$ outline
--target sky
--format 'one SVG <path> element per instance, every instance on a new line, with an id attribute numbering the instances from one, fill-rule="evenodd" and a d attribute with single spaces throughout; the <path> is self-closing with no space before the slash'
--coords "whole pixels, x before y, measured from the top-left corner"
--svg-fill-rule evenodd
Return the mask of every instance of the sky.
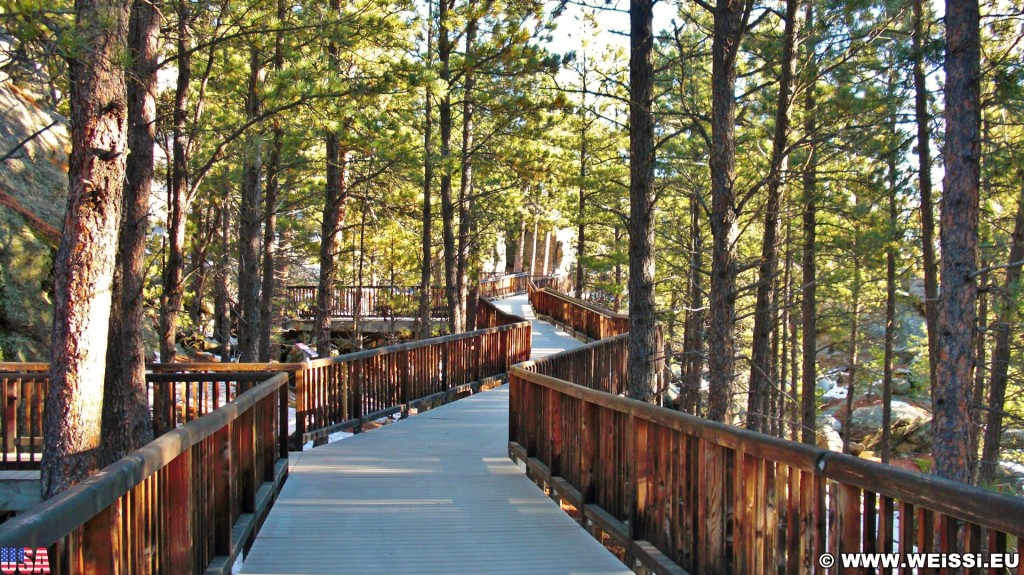
<path id="1" fill-rule="evenodd" d="M 591 30 L 586 29 L 582 21 L 583 7 L 571 2 L 557 20 L 557 28 L 553 34 L 552 41 L 548 46 L 550 50 L 563 54 L 570 51 L 579 51 L 584 39 L 589 39 L 590 47 L 599 53 L 605 45 L 613 45 L 628 50 L 629 42 L 628 33 L 629 29 L 628 0 L 611 0 L 607 3 L 603 0 L 585 0 L 589 5 L 599 8 L 612 8 L 605 10 L 596 10 L 599 29 L 596 34 Z M 667 26 L 675 15 L 674 4 L 662 1 L 655 4 L 654 26 L 656 31 Z M 549 0 L 547 9 L 549 13 L 558 5 L 557 0 Z"/>

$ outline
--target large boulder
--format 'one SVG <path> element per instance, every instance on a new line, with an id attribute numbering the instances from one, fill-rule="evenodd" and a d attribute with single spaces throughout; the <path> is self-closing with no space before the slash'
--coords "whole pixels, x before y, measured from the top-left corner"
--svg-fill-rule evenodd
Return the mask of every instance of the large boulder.
<path id="1" fill-rule="evenodd" d="M 864 444 L 867 448 L 872 449 L 880 444 L 882 433 L 882 404 L 875 404 L 855 409 L 845 428 L 853 441 Z M 895 447 L 905 442 L 907 438 L 916 432 L 931 420 L 931 413 L 923 408 L 898 400 L 892 400 L 891 431 L 891 447 Z M 914 441 L 921 441 L 921 436 L 917 435 Z M 931 435 L 923 431 L 922 434 Z"/>
<path id="2" fill-rule="evenodd" d="M 1001 439 L 1000 444 L 1003 449 L 1024 450 L 1024 430 L 1020 429 L 1006 429 L 1001 435 Z"/>
<path id="3" fill-rule="evenodd" d="M 816 422 L 816 445 L 821 448 L 839 452 L 843 452 L 843 442 L 841 434 L 842 426 L 839 420 L 832 416 L 832 415 L 818 415 Z"/>
<path id="4" fill-rule="evenodd" d="M 52 318 L 53 258 L 56 246 L 53 235 L 59 235 L 66 207 L 69 139 L 65 119 L 47 109 L 44 100 L 4 79 L 0 81 L 0 107 L 4 115 L 4 122 L 0 123 L 0 153 L 7 153 L 34 133 L 57 121 L 54 125 L 26 143 L 10 158 L 0 163 L 0 257 L 0 361 L 48 361 Z"/>

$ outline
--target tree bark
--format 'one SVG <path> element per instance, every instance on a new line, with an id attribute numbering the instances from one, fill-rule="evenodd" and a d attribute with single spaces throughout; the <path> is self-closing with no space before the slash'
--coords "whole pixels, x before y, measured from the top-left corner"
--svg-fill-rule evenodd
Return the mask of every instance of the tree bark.
<path id="1" fill-rule="evenodd" d="M 586 214 L 587 202 L 587 184 L 589 152 L 589 141 L 588 137 L 590 124 L 587 105 L 588 81 L 587 56 L 585 49 L 581 54 L 581 69 L 580 76 L 582 93 L 580 112 L 581 116 L 579 158 L 579 168 L 576 261 L 575 285 L 574 294 L 576 298 L 583 299 L 586 285 L 586 270 L 583 262 L 586 255 L 586 236 L 587 218 Z"/>
<path id="2" fill-rule="evenodd" d="M 462 314 L 463 308 L 459 305 L 458 282 L 458 255 L 456 243 L 455 215 L 456 209 L 452 195 L 451 141 L 452 121 L 452 102 L 451 93 L 454 86 L 451 77 L 451 56 L 453 47 L 449 37 L 449 19 L 453 0 L 440 0 L 438 20 L 439 30 L 438 55 L 441 66 L 440 78 L 445 85 L 446 90 L 438 105 L 439 115 L 441 177 L 440 182 L 441 209 L 445 280 L 445 291 L 448 310 L 449 331 L 455 334 L 464 322 Z"/>
<path id="3" fill-rule="evenodd" d="M 126 50 L 130 5 L 124 1 L 76 1 L 75 34 L 80 48 L 70 60 L 72 150 L 69 159 L 69 196 L 62 237 L 55 259 L 54 318 L 51 345 L 50 380 L 43 421 L 44 448 L 41 469 L 41 497 L 46 500 L 80 481 L 97 469 L 101 434 L 104 377 L 113 280 L 127 153 L 127 99 L 124 70 L 119 63 Z"/>
<path id="4" fill-rule="evenodd" d="M 262 136 L 254 131 L 248 135 L 245 144 L 239 215 L 239 268 L 238 275 L 239 309 L 238 348 L 240 362 L 253 362 L 257 361 L 260 311 L 260 268 L 262 184 L 261 180 L 262 164 Z M 255 119 L 260 113 L 262 105 L 260 94 L 263 78 L 260 51 L 255 45 L 250 50 L 250 64 L 246 112 L 247 120 Z"/>
<path id="5" fill-rule="evenodd" d="M 976 317 L 977 284 L 975 280 L 979 211 L 980 103 L 980 18 L 977 0 L 948 3 L 946 9 L 946 82 L 945 86 L 946 118 L 945 176 L 943 184 L 940 237 L 942 247 L 941 268 L 942 285 L 940 290 L 935 395 L 933 399 L 935 472 L 942 477 L 963 482 L 970 481 L 970 421 L 969 402 L 974 362 L 972 343 Z"/>
<path id="6" fill-rule="evenodd" d="M 526 237 L 527 233 L 526 228 L 526 220 L 525 216 L 520 216 L 520 230 L 516 245 L 517 246 L 513 266 L 513 273 L 519 273 L 523 272 L 523 262 L 526 243 Z"/>
<path id="7" fill-rule="evenodd" d="M 629 396 L 640 401 L 653 402 L 656 398 L 656 355 L 660 352 L 657 348 L 654 281 L 655 271 L 654 237 L 656 192 L 654 186 L 655 170 L 654 121 L 652 112 L 654 80 L 653 59 L 653 0 L 630 0 L 630 40 L 631 48 L 629 80 L 630 148 L 630 213 L 628 226 L 629 238 L 629 325 L 628 347 L 629 353 L 628 384 Z"/>
<path id="8" fill-rule="evenodd" d="M 136 0 L 132 5 L 128 36 L 131 74 L 127 74 L 128 150 L 122 217 L 110 318 L 103 400 L 102 431 L 100 466 L 106 466 L 148 442 L 153 436 L 147 387 L 145 378 L 144 293 L 146 272 L 145 245 L 148 232 L 149 205 L 154 175 L 154 153 L 156 109 L 157 62 L 159 55 L 159 2 Z"/>
<path id="9" fill-rule="evenodd" d="M 888 212 L 889 220 L 889 240 L 886 246 L 886 294 L 885 335 L 883 365 L 883 389 L 882 442 L 881 459 L 883 463 L 889 463 L 891 446 L 891 414 L 896 308 L 896 247 L 899 236 L 898 225 L 898 213 L 896 200 L 897 192 L 896 149 L 890 152 L 888 160 L 889 184 Z M 896 135 L 896 125 L 892 124 L 893 135 Z"/>
<path id="10" fill-rule="evenodd" d="M 472 1 L 467 7 L 471 12 L 467 18 L 465 38 L 465 63 L 463 69 L 464 88 L 463 93 L 461 172 L 458 200 L 458 233 L 456 282 L 457 304 L 460 310 L 458 316 L 462 321 L 452 327 L 455 333 L 466 331 L 468 323 L 468 302 L 470 257 L 470 231 L 472 224 L 471 218 L 470 201 L 473 190 L 474 105 L 473 100 L 476 81 L 474 67 L 474 62 L 478 29 L 478 18 Z"/>
<path id="11" fill-rule="evenodd" d="M 735 192 L 735 97 L 736 61 L 742 37 L 746 27 L 749 7 L 745 0 L 718 0 L 714 15 L 712 89 L 712 140 L 710 161 L 712 202 L 711 225 L 713 239 L 709 339 L 709 418 L 716 421 L 725 421 L 731 404 L 735 374 L 735 344 L 734 340 L 737 263 L 736 256 L 738 229 L 737 225 L 738 213 Z"/>
<path id="12" fill-rule="evenodd" d="M 331 352 L 331 323 L 334 300 L 333 288 L 337 278 L 337 248 L 342 225 L 345 218 L 348 195 L 348 150 L 343 151 L 338 134 L 329 130 L 326 136 L 326 146 L 327 160 L 324 210 L 321 229 L 320 262 L 320 272 L 317 296 L 317 306 L 314 322 L 314 338 L 316 342 L 317 352 L 321 357 L 329 357 Z"/>
<path id="13" fill-rule="evenodd" d="M 231 317 L 231 299 L 229 279 L 229 264 L 231 217 L 229 206 L 230 191 L 229 187 L 225 186 L 218 211 L 220 233 L 218 238 L 221 255 L 216 265 L 215 282 L 215 337 L 221 344 L 220 353 L 222 362 L 229 362 L 233 354 L 233 347 L 231 341 L 232 322 Z"/>
<path id="14" fill-rule="evenodd" d="M 272 329 L 275 318 L 274 299 L 277 293 L 277 264 L 276 217 L 280 193 L 281 158 L 284 144 L 284 129 L 280 119 L 276 117 L 273 121 L 271 148 L 266 166 L 266 181 L 263 218 L 264 230 L 262 252 L 262 268 L 259 329 L 258 334 L 258 357 L 260 362 L 269 362 L 272 354 Z M 275 48 L 273 62 L 274 73 L 280 75 L 284 68 L 283 37 L 285 32 L 279 31 L 275 33 Z M 277 21 L 284 23 L 288 13 L 287 6 L 284 0 L 277 0 Z"/>
<path id="15" fill-rule="evenodd" d="M 1012 323 L 1015 312 L 1015 296 L 1019 293 L 1022 268 L 1020 263 L 1024 258 L 1024 186 L 1022 186 L 1015 222 L 1005 279 L 998 303 L 995 327 L 995 347 L 992 355 L 988 407 L 978 483 L 983 486 L 990 484 L 997 471 L 1004 412 L 1011 350 Z"/>
<path id="16" fill-rule="evenodd" d="M 817 183 L 817 147 L 816 96 L 817 68 L 815 58 L 815 44 L 812 39 L 807 46 L 809 83 L 803 103 L 805 117 L 804 126 L 805 137 L 808 141 L 807 159 L 803 168 L 803 212 L 802 216 L 803 244 L 801 267 L 803 296 L 801 303 L 802 329 L 801 354 L 801 442 L 816 445 L 815 417 L 816 413 L 815 395 L 816 373 L 817 334 L 816 297 L 816 205 Z M 807 2 L 805 12 L 805 29 L 814 34 L 813 3 Z"/>
<path id="17" fill-rule="evenodd" d="M 168 252 L 163 274 L 160 317 L 160 353 L 162 362 L 173 362 L 175 358 L 177 323 L 183 300 L 184 244 L 188 189 L 188 145 L 186 132 L 187 112 L 192 71 L 191 52 L 193 18 L 189 1 L 179 0 L 176 4 L 177 17 L 176 63 L 178 70 L 172 116 L 172 152 L 170 184 L 168 188 Z M 161 414 L 168 411 L 160 407 L 160 403 L 169 399 L 154 395 L 154 413 Z M 159 426 L 170 422 L 158 422 Z"/>
<path id="18" fill-rule="evenodd" d="M 856 381 L 859 358 L 858 336 L 860 315 L 860 302 L 862 286 L 861 265 L 860 259 L 856 256 L 853 263 L 854 269 L 853 285 L 851 291 L 852 313 L 850 328 L 849 351 L 849 375 L 846 400 L 847 416 L 845 425 L 850 425 L 852 422 L 853 404 L 856 391 Z M 843 433 L 843 453 L 850 453 L 850 433 Z M 855 236 L 853 250 L 855 254 L 857 249 Z M 854 230 L 853 234 L 858 234 L 860 230 Z M 849 428 L 845 426 L 844 430 Z"/>
<path id="19" fill-rule="evenodd" d="M 334 285 L 337 279 L 337 247 L 340 243 L 338 238 L 345 216 L 348 197 L 348 151 L 343 149 L 339 135 L 334 129 L 327 129 L 325 136 L 326 160 L 326 176 L 319 259 L 320 265 L 316 308 L 314 318 L 313 335 L 318 355 L 322 357 L 329 357 L 331 353 L 331 330 L 334 301 Z M 339 69 L 341 62 L 339 45 L 332 39 L 327 42 L 328 64 L 333 69 Z M 340 0 L 330 0 L 330 7 L 333 14 L 340 13 Z"/>
<path id="20" fill-rule="evenodd" d="M 772 152 L 764 219 L 764 227 L 756 297 L 747 419 L 747 428 L 764 432 L 768 422 L 764 416 L 768 409 L 767 395 L 769 386 L 774 383 L 767 377 L 770 372 L 770 338 L 778 323 L 778 311 L 772 303 L 774 279 L 778 271 L 780 218 L 782 209 L 783 169 L 788 152 L 788 140 L 796 43 L 796 22 L 799 0 L 787 0 L 786 8 L 779 90 L 776 109 Z"/>
<path id="21" fill-rule="evenodd" d="M 422 250 L 419 309 L 419 324 L 420 338 L 428 338 L 431 334 L 431 320 L 432 228 L 432 188 L 434 167 L 433 146 L 432 89 L 428 83 L 425 94 L 424 127 L 424 167 L 421 244 Z M 427 0 L 428 6 L 427 46 L 426 62 L 428 66 L 433 66 L 433 0 Z"/>
<path id="22" fill-rule="evenodd" d="M 923 0 L 913 0 L 913 34 L 912 38 L 913 74 L 915 93 L 915 112 L 917 131 L 918 176 L 920 197 L 922 250 L 925 288 L 925 309 L 929 356 L 929 385 L 934 397 L 937 358 L 936 352 L 938 315 L 938 284 L 934 234 L 934 211 L 932 195 L 930 136 L 930 115 L 928 111 L 928 92 L 924 67 L 924 27 Z"/>
<path id="23" fill-rule="evenodd" d="M 701 382 L 703 373 L 704 361 L 703 341 L 704 323 L 702 280 L 702 262 L 703 250 L 700 221 L 701 203 L 698 197 L 699 191 L 695 190 L 691 192 L 690 205 L 690 263 L 688 275 L 689 293 L 688 298 L 690 311 L 688 312 L 684 330 L 684 340 L 685 358 L 679 409 L 694 415 L 698 415 Z"/>

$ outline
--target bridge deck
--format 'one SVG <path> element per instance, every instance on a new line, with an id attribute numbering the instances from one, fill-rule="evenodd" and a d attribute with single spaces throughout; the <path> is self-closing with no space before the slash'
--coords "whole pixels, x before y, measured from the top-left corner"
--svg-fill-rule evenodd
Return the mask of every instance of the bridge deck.
<path id="1" fill-rule="evenodd" d="M 290 476 L 242 567 L 242 573 L 266 574 L 359 573 L 520 573 L 625 574 L 631 572 L 543 495 L 507 457 L 508 423 L 508 390 L 503 387 L 435 409 L 404 421 L 292 456 Z M 534 357 L 580 344 L 546 324 L 534 322 Z M 497 302 L 510 311 L 533 317 L 522 295 Z"/>

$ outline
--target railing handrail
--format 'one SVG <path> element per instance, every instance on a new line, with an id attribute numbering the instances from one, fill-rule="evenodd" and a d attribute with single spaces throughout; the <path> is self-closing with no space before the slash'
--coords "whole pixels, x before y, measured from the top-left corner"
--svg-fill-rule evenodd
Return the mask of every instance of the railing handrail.
<path id="1" fill-rule="evenodd" d="M 655 405 L 593 389 L 525 369 L 520 365 L 511 367 L 511 375 L 590 403 L 676 430 L 720 446 L 753 454 L 834 480 L 999 531 L 1024 535 L 1024 498 L 1010 496 L 915 471 L 908 470 L 724 424 Z"/>
<path id="2" fill-rule="evenodd" d="M 0 525 L 0 547 L 48 547 L 80 527 L 176 458 L 201 441 L 217 433 L 286 383 L 288 378 L 286 373 L 275 373 L 263 382 L 216 410 L 180 427 L 168 432 L 52 498 Z M 286 422 L 278 422 L 279 433 Z"/>
<path id="3" fill-rule="evenodd" d="M 299 364 L 300 366 L 313 367 L 363 360 L 388 354 L 412 350 L 433 345 L 447 343 L 472 338 L 491 333 L 498 333 L 526 326 L 530 324 L 529 320 L 524 319 L 516 323 L 495 327 L 485 328 L 472 331 L 431 338 L 360 351 L 324 358 L 313 359 L 307 364 Z"/>
<path id="4" fill-rule="evenodd" d="M 589 310 L 602 316 L 614 319 L 629 319 L 628 314 L 613 311 L 551 288 L 534 286 L 535 291 L 541 291 L 553 296 Z"/>

